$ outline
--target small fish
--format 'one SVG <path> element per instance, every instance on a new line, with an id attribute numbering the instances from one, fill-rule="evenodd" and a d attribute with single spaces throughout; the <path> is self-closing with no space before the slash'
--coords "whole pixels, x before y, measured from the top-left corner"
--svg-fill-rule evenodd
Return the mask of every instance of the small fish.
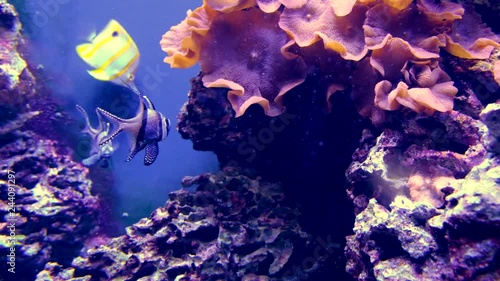
<path id="1" fill-rule="evenodd" d="M 126 85 L 136 89 L 134 81 L 135 75 L 139 62 L 140 54 L 137 46 L 127 32 L 117 21 L 112 19 L 101 32 L 89 39 L 90 43 L 84 43 L 77 46 L 76 49 L 77 54 L 88 64 L 95 70 L 88 70 L 88 73 L 96 79 L 103 81 L 109 81 L 122 86 Z"/>
<path id="2" fill-rule="evenodd" d="M 166 139 L 170 130 L 170 120 L 156 110 L 152 102 L 145 96 L 141 96 L 139 92 L 133 91 L 139 96 L 140 102 L 138 110 L 135 117 L 128 119 L 122 119 L 98 107 L 97 110 L 107 121 L 113 125 L 113 129 L 108 136 L 101 140 L 100 144 L 103 145 L 115 138 L 120 132 L 125 131 L 131 135 L 132 145 L 126 161 L 131 161 L 138 152 L 145 149 L 144 165 L 149 166 L 156 160 L 159 152 L 158 142 Z"/>
<path id="3" fill-rule="evenodd" d="M 111 141 L 107 142 L 102 145 L 100 145 L 104 138 L 106 138 L 109 134 L 110 127 L 110 123 L 105 123 L 98 111 L 96 110 L 98 118 L 99 124 L 97 128 L 93 128 L 90 124 L 89 118 L 85 110 L 80 106 L 76 104 L 76 108 L 80 111 L 84 118 L 86 123 L 82 133 L 88 134 L 91 138 L 91 142 L 90 157 L 86 158 L 81 162 L 86 166 L 91 166 L 96 164 L 102 159 L 108 159 L 115 150 Z"/>

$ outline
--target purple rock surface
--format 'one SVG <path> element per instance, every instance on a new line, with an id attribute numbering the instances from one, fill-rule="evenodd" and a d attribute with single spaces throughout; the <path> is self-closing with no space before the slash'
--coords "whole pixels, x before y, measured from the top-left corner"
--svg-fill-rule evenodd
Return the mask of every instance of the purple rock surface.
<path id="1" fill-rule="evenodd" d="M 193 184 L 198 185 L 195 192 L 184 189 L 171 193 L 165 206 L 154 211 L 150 216 L 127 228 L 127 234 L 113 239 L 108 243 L 88 250 L 86 254 L 73 260 L 72 267 L 63 269 L 60 265 L 53 263 L 47 265 L 45 270 L 38 274 L 37 280 L 109 280 L 113 279 L 136 280 L 292 280 L 307 279 L 309 274 L 319 267 L 323 260 L 321 256 L 314 258 L 315 246 L 324 252 L 330 252 L 339 245 L 321 243 L 302 231 L 298 223 L 298 209 L 288 207 L 284 202 L 282 187 L 278 184 L 270 183 L 258 178 L 252 178 L 242 175 L 240 170 L 229 168 L 218 174 L 206 174 L 194 178 L 188 177 L 183 181 L 186 186 Z M 306 262 L 307 267 L 301 267 L 302 262 L 307 258 L 313 261 Z"/>
<path id="2" fill-rule="evenodd" d="M 348 236 L 345 251 L 347 259 L 346 269 L 356 280 L 498 280 L 500 271 L 498 256 L 500 252 L 500 169 L 497 149 L 499 128 L 496 119 L 500 111 L 498 104 L 491 104 L 478 114 L 478 120 L 457 111 L 436 114 L 430 117 L 409 117 L 404 114 L 398 114 L 400 126 L 384 130 L 376 137 L 372 131 L 365 130 L 360 146 L 353 156 L 353 161 L 346 174 L 350 184 L 348 193 L 354 204 L 356 216 L 353 235 Z"/>

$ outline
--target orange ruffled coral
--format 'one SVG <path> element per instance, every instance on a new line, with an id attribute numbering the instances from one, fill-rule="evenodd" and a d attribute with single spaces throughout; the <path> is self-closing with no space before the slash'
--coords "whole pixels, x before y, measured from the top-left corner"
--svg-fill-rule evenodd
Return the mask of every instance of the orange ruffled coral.
<path id="1" fill-rule="evenodd" d="M 206 87 L 222 87 L 230 89 L 228 97 L 237 116 L 241 116 L 250 105 L 257 103 L 261 105 L 268 116 L 275 116 L 281 114 L 284 110 L 281 99 L 285 93 L 305 80 L 306 72 L 306 67 L 302 58 L 287 52 L 282 53 L 281 49 L 288 41 L 286 33 L 278 27 L 279 13 L 267 14 L 256 8 L 252 8 L 248 10 L 219 15 L 213 20 L 210 30 L 202 40 L 200 58 L 200 64 L 204 75 L 202 79 Z"/>
<path id="2" fill-rule="evenodd" d="M 434 3 L 437 1 L 431 0 L 418 0 L 417 5 L 420 11 L 427 15 L 429 19 L 437 23 L 441 23 L 445 21 L 453 21 L 457 19 L 461 19 L 465 11 L 462 5 L 456 3 L 448 2 L 442 2 Z"/>
<path id="3" fill-rule="evenodd" d="M 495 61 L 494 66 L 493 72 L 495 81 L 500 85 L 500 61 Z"/>
<path id="4" fill-rule="evenodd" d="M 465 13 L 462 19 L 453 23 L 451 34 L 446 34 L 446 38 L 447 44 L 445 48 L 448 52 L 455 56 L 468 59 L 488 59 L 494 48 L 500 48 L 500 38 L 482 23 L 480 15 L 474 12 L 472 7 L 466 7 Z"/>
<path id="5" fill-rule="evenodd" d="M 416 6 L 412 4 L 402 11 L 384 4 L 379 4 L 368 11 L 366 15 L 365 25 L 363 26 L 366 39 L 366 43 L 369 49 L 373 50 L 381 48 L 393 37 L 401 39 L 408 42 L 408 46 L 418 52 L 423 51 L 439 53 L 439 48 L 445 46 L 445 39 L 443 34 L 436 33 L 436 28 L 434 23 L 430 21 L 418 10 Z"/>
<path id="6" fill-rule="evenodd" d="M 356 5 L 351 12 L 347 16 L 343 17 L 336 16 L 333 11 L 327 0 L 309 0 L 307 4 L 297 9 L 293 9 L 285 8 L 281 15 L 279 26 L 289 34 L 300 47 L 310 46 L 321 38 L 324 42 L 325 48 L 338 52 L 344 59 L 358 61 L 364 57 L 368 50 L 366 46 L 362 27 L 368 7 L 361 5 Z"/>
<path id="7" fill-rule="evenodd" d="M 212 19 L 218 13 L 204 5 L 204 6 L 197 8 L 194 12 L 190 11 L 187 12 L 187 17 L 178 25 L 171 27 L 171 29 L 163 35 L 160 43 L 161 49 L 168 54 L 164 61 L 164 62 L 168 63 L 174 68 L 187 68 L 192 66 L 197 63 L 199 59 L 200 45 L 201 37 L 205 35 L 208 31 Z"/>
<path id="8" fill-rule="evenodd" d="M 267 13 L 272 13 L 278 10 L 282 3 L 285 7 L 293 9 L 298 8 L 299 8 L 306 4 L 308 0 L 257 0 L 257 4 L 261 10 Z"/>
<path id="9" fill-rule="evenodd" d="M 386 110 L 396 110 L 404 106 L 409 108 L 417 112 L 424 112 L 431 115 L 436 110 L 442 112 L 450 111 L 453 107 L 453 99 L 458 90 L 454 86 L 450 78 L 445 72 L 441 70 L 433 60 L 439 58 L 439 55 L 419 49 L 412 49 L 407 42 L 399 38 L 391 38 L 383 48 L 374 50 L 370 59 L 370 63 L 374 69 L 378 71 L 384 79 L 375 85 L 375 92 L 374 103 L 380 108 Z M 393 87 L 397 82 L 397 87 Z"/>
<path id="10" fill-rule="evenodd" d="M 263 11 L 267 13 L 272 13 L 278 10 L 282 4 L 286 7 L 291 8 L 298 8 L 304 5 L 308 0 L 203 0 L 207 5 L 214 10 L 226 13 L 237 11 L 256 6 L 256 5 Z"/>
<path id="11" fill-rule="evenodd" d="M 408 61 L 420 61 L 420 63 L 428 63 L 431 59 L 435 59 L 439 58 L 439 55 L 419 48 L 414 48 L 407 42 L 399 38 L 391 38 L 390 38 L 384 47 L 380 49 L 374 50 L 370 58 L 370 63 L 382 76 L 388 80 L 394 81 L 402 75 L 401 71 Z"/>
<path id="12" fill-rule="evenodd" d="M 257 1 L 253 0 L 203 0 L 204 4 L 205 6 L 205 4 L 212 9 L 216 11 L 224 12 L 225 13 L 229 13 L 233 11 L 236 11 L 255 6 Z"/>
<path id="13" fill-rule="evenodd" d="M 442 70 L 438 67 L 433 69 L 428 65 L 414 65 L 405 71 L 405 82 L 399 82 L 396 88 L 392 90 L 392 82 L 385 80 L 379 82 L 375 87 L 375 104 L 385 110 L 395 110 L 403 106 L 407 107 L 417 112 L 422 112 L 431 115 L 434 111 L 445 112 L 453 110 L 453 99 L 458 90 L 454 85 L 449 76 Z M 416 86 L 411 89 L 410 86 Z"/>
<path id="14" fill-rule="evenodd" d="M 192 37 L 192 32 L 189 28 L 187 18 L 179 24 L 170 28 L 170 30 L 162 36 L 160 43 L 161 49 L 168 54 L 164 61 L 174 67 L 186 68 L 195 64 L 199 58 L 199 46 Z M 192 12 L 188 10 L 188 17 Z"/>
<path id="15" fill-rule="evenodd" d="M 393 8 L 400 10 L 405 9 L 408 5 L 412 3 L 412 0 L 385 0 L 381 1 L 377 0 L 357 0 L 359 1 L 353 0 L 329 0 L 330 4 L 336 16 L 340 16 L 341 17 L 350 14 L 356 4 L 357 3 L 365 5 L 370 5 L 375 4 L 378 2 L 382 2 Z"/>

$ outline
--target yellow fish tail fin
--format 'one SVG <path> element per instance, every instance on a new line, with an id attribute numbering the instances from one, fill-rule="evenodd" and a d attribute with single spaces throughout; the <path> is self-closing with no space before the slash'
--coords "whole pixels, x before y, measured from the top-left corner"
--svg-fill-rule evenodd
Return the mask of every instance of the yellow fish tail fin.
<path id="1" fill-rule="evenodd" d="M 97 70 L 88 70 L 88 73 L 93 77 L 98 80 L 105 81 L 109 81 L 111 77 L 106 73 L 103 71 L 99 69 L 95 69 Z"/>

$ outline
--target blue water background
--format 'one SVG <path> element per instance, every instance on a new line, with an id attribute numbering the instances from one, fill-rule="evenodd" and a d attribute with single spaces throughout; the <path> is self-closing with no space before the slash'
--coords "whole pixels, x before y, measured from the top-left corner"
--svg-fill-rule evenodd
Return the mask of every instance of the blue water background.
<path id="1" fill-rule="evenodd" d="M 112 167 L 115 180 L 113 195 L 113 216 L 124 225 L 128 225 L 147 215 L 158 206 L 164 205 L 170 191 L 181 188 L 180 183 L 183 176 L 203 173 L 218 170 L 215 155 L 209 152 L 198 152 L 193 150 L 191 141 L 181 139 L 176 129 L 178 112 L 186 100 L 190 84 L 189 80 L 199 72 L 199 65 L 186 69 L 173 69 L 162 61 L 166 54 L 160 49 L 159 42 L 161 37 L 170 27 L 179 23 L 185 18 L 187 10 L 201 5 L 201 1 L 187 0 L 180 1 L 152 0 L 147 1 L 141 0 L 27 0 L 24 4 L 25 27 L 32 35 L 36 48 L 34 53 L 36 62 L 43 66 L 49 77 L 53 77 L 49 84 L 57 97 L 67 110 L 73 110 L 77 103 L 85 108 L 95 123 L 95 105 L 111 110 L 110 103 L 123 107 L 127 100 L 123 100 L 127 95 L 121 93 L 119 100 L 108 100 L 99 96 L 111 92 L 123 90 L 106 83 L 97 81 L 88 74 L 86 70 L 91 68 L 76 55 L 75 46 L 84 42 L 92 30 L 100 31 L 113 18 L 120 22 L 135 41 L 141 53 L 140 63 L 136 77 L 137 85 L 153 102 L 158 110 L 172 121 L 172 129 L 166 141 L 160 143 L 160 154 L 153 166 L 145 167 L 143 163 L 144 151 L 140 152 L 131 162 L 124 162 L 129 150 L 128 139 L 122 135 L 119 139 L 120 147 L 113 157 Z M 136 100 L 130 100 L 130 109 L 136 106 Z M 74 112 L 74 117 L 83 122 L 79 114 Z M 128 213 L 128 217 L 121 218 L 122 213 Z M 136 109 L 125 115 L 131 116 Z M 152 74 L 159 71 L 160 75 Z"/>

